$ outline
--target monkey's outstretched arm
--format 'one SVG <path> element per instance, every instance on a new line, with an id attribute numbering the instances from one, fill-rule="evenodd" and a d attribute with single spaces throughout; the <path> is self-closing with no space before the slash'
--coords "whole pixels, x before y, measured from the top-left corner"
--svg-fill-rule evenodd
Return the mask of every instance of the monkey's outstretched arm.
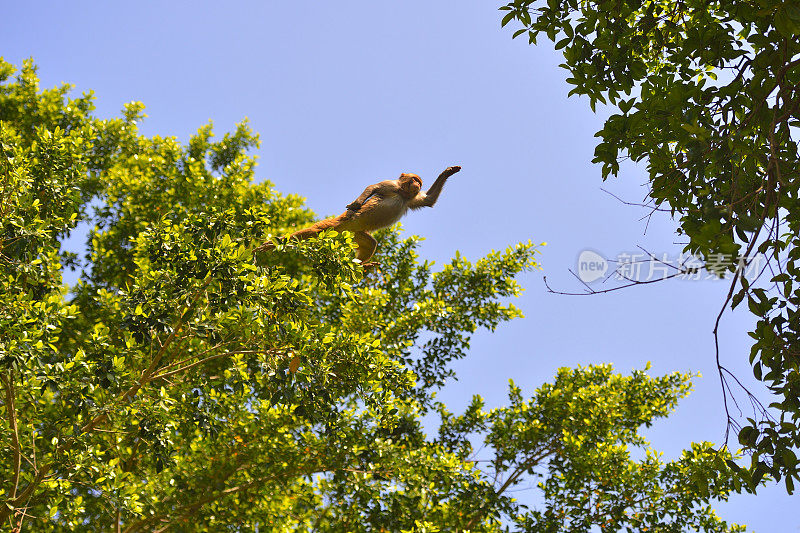
<path id="1" fill-rule="evenodd" d="M 461 170 L 461 166 L 451 166 L 444 170 L 437 178 L 431 187 L 425 192 L 420 192 L 409 204 L 409 208 L 416 209 L 423 207 L 432 207 L 436 202 L 447 179 L 454 174 Z"/>

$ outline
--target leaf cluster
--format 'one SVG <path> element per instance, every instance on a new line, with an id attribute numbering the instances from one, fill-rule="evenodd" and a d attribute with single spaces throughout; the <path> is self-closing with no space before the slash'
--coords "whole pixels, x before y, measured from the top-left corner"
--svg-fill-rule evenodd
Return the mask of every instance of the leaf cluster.
<path id="1" fill-rule="evenodd" d="M 750 358 L 755 375 L 777 399 L 766 409 L 751 396 L 757 408 L 743 428 L 728 414 L 731 427 L 740 428 L 739 440 L 754 456 L 744 481 L 758 480 L 766 472 L 784 481 L 790 494 L 800 473 L 794 456 L 800 442 L 800 372 L 797 362 L 800 317 L 796 314 L 800 300 L 800 239 L 800 167 L 798 163 L 798 128 L 800 121 L 800 10 L 797 2 L 764 0 L 705 1 L 697 0 L 516 0 L 503 6 L 503 26 L 514 20 L 522 26 L 513 36 L 526 34 L 532 44 L 542 32 L 562 50 L 572 94 L 586 95 L 593 110 L 598 102 L 616 108 L 599 132 L 594 161 L 602 166 L 603 178 L 618 174 L 622 158 L 645 162 L 649 175 L 649 195 L 652 208 L 669 211 L 679 222 L 678 233 L 688 240 L 683 250 L 703 259 L 708 270 L 719 275 L 732 274 L 731 289 L 722 309 L 747 301 L 750 311 L 758 318 Z M 727 406 L 732 380 L 727 370 L 719 365 Z"/>
<path id="2" fill-rule="evenodd" d="M 68 100 L 66 87 L 41 92 L 31 63 L 12 81 L 13 67 L 0 61 L 0 94 L 3 233 L 0 237 L 0 451 L 0 523 L 4 527 L 54 531 L 204 531 L 237 530 L 418 531 L 451 530 L 496 531 L 511 523 L 519 531 L 651 524 L 669 514 L 671 524 L 734 532 L 707 505 L 736 489 L 729 476 L 708 470 L 718 457 L 699 444 L 677 462 L 631 459 L 627 447 L 646 445 L 636 430 L 667 414 L 688 390 L 688 375 L 619 377 L 608 366 L 564 371 L 527 400 L 512 386 L 509 406 L 484 412 L 478 398 L 464 415 L 454 416 L 435 400 L 435 392 L 455 376 L 450 363 L 467 354 L 472 333 L 522 315 L 507 299 L 521 292 L 514 276 L 537 266 L 535 245 L 521 243 L 472 263 L 459 254 L 439 271 L 416 257 L 416 238 L 401 239 L 397 227 L 380 233 L 380 269 L 367 275 L 353 260 L 351 237 L 330 232 L 309 241 L 282 243 L 268 253 L 253 253 L 263 241 L 313 219 L 298 197 L 278 194 L 269 182 L 253 184 L 255 161 L 247 152 L 259 142 L 245 122 L 215 143 L 211 126 L 206 124 L 184 146 L 174 138 L 140 136 L 135 123 L 144 117 L 141 103 L 128 104 L 119 119 L 102 121 L 91 116 L 91 98 Z M 508 489 L 539 476 L 546 508 L 529 510 L 511 497 Z M 92 225 L 82 259 L 61 252 L 61 243 L 80 220 Z M 487 468 L 471 457 L 470 435 L 481 434 L 494 456 Z M 73 288 L 63 285 L 62 268 L 79 268 L 80 280 Z M 422 420 L 441 418 L 439 436 L 427 436 Z"/>

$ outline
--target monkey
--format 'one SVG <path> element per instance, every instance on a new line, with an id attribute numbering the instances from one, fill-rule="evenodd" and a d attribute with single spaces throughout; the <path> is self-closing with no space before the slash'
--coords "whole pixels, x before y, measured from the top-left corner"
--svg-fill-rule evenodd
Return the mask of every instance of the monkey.
<path id="1" fill-rule="evenodd" d="M 412 173 L 402 173 L 398 179 L 382 181 L 366 187 L 358 198 L 346 206 L 346 211 L 340 215 L 323 220 L 291 234 L 288 238 L 301 240 L 313 237 L 328 229 L 352 232 L 357 245 L 356 257 L 364 267 L 377 265 L 369 262 L 377 247 L 377 242 L 369 232 L 392 225 L 405 215 L 408 209 L 414 210 L 435 205 L 445 183 L 449 177 L 461 170 L 461 166 L 451 166 L 442 172 L 427 191 L 422 191 L 423 180 L 417 175 Z M 273 243 L 269 241 L 258 247 L 259 251 L 274 248 Z"/>

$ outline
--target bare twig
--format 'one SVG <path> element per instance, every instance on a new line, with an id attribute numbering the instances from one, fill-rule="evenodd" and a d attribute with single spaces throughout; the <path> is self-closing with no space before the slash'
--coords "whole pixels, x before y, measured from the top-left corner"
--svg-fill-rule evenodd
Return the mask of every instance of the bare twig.
<path id="1" fill-rule="evenodd" d="M 672 211 L 669 209 L 661 208 L 656 206 L 645 203 L 632 202 L 624 200 L 615 194 L 611 192 L 606 189 L 601 187 L 600 190 L 608 194 L 622 203 L 629 206 L 643 207 L 652 210 L 653 212 L 657 211 L 670 213 Z"/>
<path id="2" fill-rule="evenodd" d="M 634 286 L 645 285 L 667 280 L 685 274 L 690 274 L 694 272 L 691 268 L 686 270 L 683 270 L 662 278 L 643 281 L 639 281 L 631 280 L 631 283 L 608 289 L 598 290 L 592 289 L 590 286 L 587 292 L 579 293 L 574 293 L 561 291 L 557 291 L 551 288 L 547 282 L 546 275 L 543 279 L 548 292 L 555 294 L 573 296 L 585 296 L 601 294 L 612 292 L 628 288 Z M 570 269 L 570 273 L 577 277 L 577 275 Z"/>

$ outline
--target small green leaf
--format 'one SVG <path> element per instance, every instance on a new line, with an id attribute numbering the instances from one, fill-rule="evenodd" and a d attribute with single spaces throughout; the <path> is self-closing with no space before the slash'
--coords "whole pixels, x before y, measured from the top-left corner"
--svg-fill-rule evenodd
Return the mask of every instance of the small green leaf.
<path id="1" fill-rule="evenodd" d="M 567 45 L 568 45 L 571 40 L 568 36 L 567 38 L 562 39 L 556 43 L 555 47 L 555 51 L 563 48 Z"/>

